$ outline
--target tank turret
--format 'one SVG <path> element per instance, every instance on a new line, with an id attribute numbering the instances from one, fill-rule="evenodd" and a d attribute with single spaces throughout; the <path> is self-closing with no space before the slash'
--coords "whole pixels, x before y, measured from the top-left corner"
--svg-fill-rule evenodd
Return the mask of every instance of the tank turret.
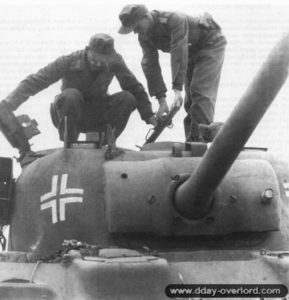
<path id="1" fill-rule="evenodd" d="M 275 98 L 286 79 L 288 74 L 289 58 L 289 37 L 285 36 L 274 48 L 234 110 L 206 153 L 198 167 L 194 171 L 188 180 L 178 187 L 175 197 L 175 204 L 178 210 L 185 216 L 192 219 L 201 217 L 209 211 L 213 200 L 213 194 L 216 189 L 239 154 L 247 141 L 270 105 Z"/>
<path id="2" fill-rule="evenodd" d="M 1 226 L 10 225 L 8 251 L 1 253 L 0 284 L 0 295 L 7 299 L 129 299 L 167 299 L 167 287 L 172 284 L 281 284 L 289 286 L 288 272 L 289 226 L 288 220 L 289 166 L 264 149 L 244 149 L 245 144 L 287 78 L 289 62 L 289 35 L 287 34 L 275 47 L 235 109 L 211 144 L 199 143 L 177 143 L 169 142 L 146 144 L 141 151 L 124 150 L 108 153 L 117 149 L 102 146 L 97 140 L 71 143 L 65 142 L 63 148 L 36 152 L 32 152 L 24 131 L 19 135 L 15 134 L 14 118 L 10 118 L 4 132 L 12 144 L 24 148 L 21 152 L 22 172 L 14 183 L 11 173 L 12 165 L 10 159 L 0 158 L 0 218 Z M 282 289 L 275 297 L 284 297 L 287 291 Z M 258 293 L 259 298 L 266 294 Z"/>

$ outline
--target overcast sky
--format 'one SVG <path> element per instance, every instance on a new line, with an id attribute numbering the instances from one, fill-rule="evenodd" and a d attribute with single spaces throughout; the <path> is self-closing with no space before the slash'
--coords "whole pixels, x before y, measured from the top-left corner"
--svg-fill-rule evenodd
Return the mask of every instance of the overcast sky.
<path id="1" fill-rule="evenodd" d="M 0 1 L 0 96 L 3 100 L 17 85 L 24 78 L 54 60 L 60 55 L 67 54 L 85 47 L 91 35 L 98 32 L 107 33 L 114 37 L 116 50 L 122 55 L 128 66 L 146 88 L 146 82 L 140 66 L 141 50 L 137 40 L 137 36 L 133 34 L 123 36 L 117 33 L 120 23 L 118 19 L 118 13 L 125 4 L 132 3 L 128 1 L 25 1 L 11 1 Z M 195 16 L 205 11 L 210 12 L 221 26 L 228 42 L 216 108 L 215 121 L 225 121 L 228 116 L 266 57 L 268 53 L 284 32 L 289 31 L 289 6 L 277 1 L 191 1 L 177 0 L 179 1 L 133 1 L 133 3 L 145 3 L 149 9 L 172 10 L 179 10 Z M 265 146 L 287 157 L 289 143 L 289 81 L 288 81 L 269 110 L 249 142 L 250 146 Z M 17 110 L 16 114 L 27 114 L 38 121 L 41 134 L 31 140 L 33 150 L 61 147 L 62 143 L 58 139 L 57 131 L 51 124 L 49 112 L 49 106 L 55 95 L 59 93 L 60 84 L 58 83 L 31 98 Z M 134 145 L 142 145 L 147 131 L 149 127 L 140 118 L 138 112 L 134 112 L 126 129 L 119 140 L 118 145 L 135 149 Z M 185 115 L 183 109 L 174 120 L 174 129 L 166 129 L 160 140 L 184 141 L 183 125 L 182 120 Z M 166 83 L 169 90 L 171 89 L 171 74 L 168 54 L 161 54 L 161 62 Z M 18 154 L 0 135 L 0 156 L 12 156 Z M 111 93 L 119 91 L 119 86 L 115 81 L 110 88 Z M 168 95 L 168 103 L 173 99 L 171 91 Z M 156 110 L 156 99 L 151 99 Z"/>

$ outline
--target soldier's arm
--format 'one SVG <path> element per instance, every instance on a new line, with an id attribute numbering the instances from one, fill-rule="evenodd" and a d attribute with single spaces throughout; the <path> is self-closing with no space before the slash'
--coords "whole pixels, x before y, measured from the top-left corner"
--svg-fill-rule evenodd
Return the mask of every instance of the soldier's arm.
<path id="1" fill-rule="evenodd" d="M 19 84 L 14 91 L 13 91 L 7 96 L 5 100 L 9 103 L 12 109 L 15 110 L 24 102 L 31 96 L 36 94 L 62 78 L 67 70 L 69 63 L 69 56 L 62 56 L 57 59 L 53 62 L 49 64 L 45 67 L 41 69 L 37 72 L 28 76 L 22 81 Z"/>
<path id="2" fill-rule="evenodd" d="M 116 77 L 122 89 L 131 92 L 134 96 L 136 100 L 136 105 L 141 117 L 144 121 L 148 122 L 149 118 L 153 115 L 152 107 L 147 94 L 144 88 L 140 82 L 136 78 L 130 70 L 129 70 L 121 56 L 122 55 L 118 55 L 112 67 L 112 72 Z"/>
<path id="3" fill-rule="evenodd" d="M 139 41 L 142 48 L 143 53 L 143 57 L 141 63 L 143 71 L 147 80 L 148 88 L 150 96 L 154 96 L 159 99 L 166 96 L 166 92 L 167 90 L 163 78 L 160 67 L 159 60 L 158 50 L 153 47 L 149 42 L 143 38 L 139 36 Z"/>
<path id="4" fill-rule="evenodd" d="M 168 28 L 170 32 L 171 37 L 170 48 L 171 58 L 172 80 L 172 89 L 182 90 L 183 85 L 184 85 L 187 68 L 188 60 L 188 25 L 187 21 L 186 16 L 179 13 L 172 13 L 168 20 Z"/>

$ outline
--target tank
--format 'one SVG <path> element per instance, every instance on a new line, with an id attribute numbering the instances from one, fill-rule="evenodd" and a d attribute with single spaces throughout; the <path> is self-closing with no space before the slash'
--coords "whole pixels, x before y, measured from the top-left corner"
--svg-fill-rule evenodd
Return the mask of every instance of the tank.
<path id="1" fill-rule="evenodd" d="M 245 144 L 287 78 L 289 62 L 289 34 L 286 34 L 274 48 L 228 119 L 210 145 L 203 143 L 178 143 L 170 142 L 148 143 L 139 151 L 123 149 L 122 151 L 100 146 L 97 141 L 65 143 L 63 148 L 32 153 L 28 144 L 24 143 L 25 150 L 20 159 L 23 171 L 15 181 L 12 174 L 12 159 L 3 157 L 0 161 L 0 223 L 2 227 L 9 225 L 8 251 L 0 252 L 0 294 L 3 299 L 146 299 L 235 297 L 241 287 L 249 287 L 278 285 L 280 292 L 265 297 L 285 298 L 289 284 L 289 166 L 267 150 L 246 148 Z M 231 289 L 227 294 L 213 294 L 214 288 L 226 283 Z M 18 145 L 17 141 L 23 133 L 15 134 L 17 128 L 5 134 Z M 264 294 L 244 293 L 240 298 L 257 297 L 264 299 Z"/>

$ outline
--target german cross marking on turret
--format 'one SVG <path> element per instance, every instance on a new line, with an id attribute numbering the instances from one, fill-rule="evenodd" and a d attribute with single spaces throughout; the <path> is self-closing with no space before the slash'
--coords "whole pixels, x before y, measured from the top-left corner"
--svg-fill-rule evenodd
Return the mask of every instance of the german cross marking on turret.
<path id="1" fill-rule="evenodd" d="M 40 201 L 41 202 L 40 209 L 43 210 L 51 208 L 52 216 L 52 223 L 54 224 L 60 221 L 65 221 L 66 218 L 65 211 L 66 204 L 77 203 L 83 203 L 83 189 L 67 188 L 67 182 L 68 174 L 62 174 L 59 185 L 59 175 L 53 175 L 52 180 L 51 191 L 41 196 Z"/>

